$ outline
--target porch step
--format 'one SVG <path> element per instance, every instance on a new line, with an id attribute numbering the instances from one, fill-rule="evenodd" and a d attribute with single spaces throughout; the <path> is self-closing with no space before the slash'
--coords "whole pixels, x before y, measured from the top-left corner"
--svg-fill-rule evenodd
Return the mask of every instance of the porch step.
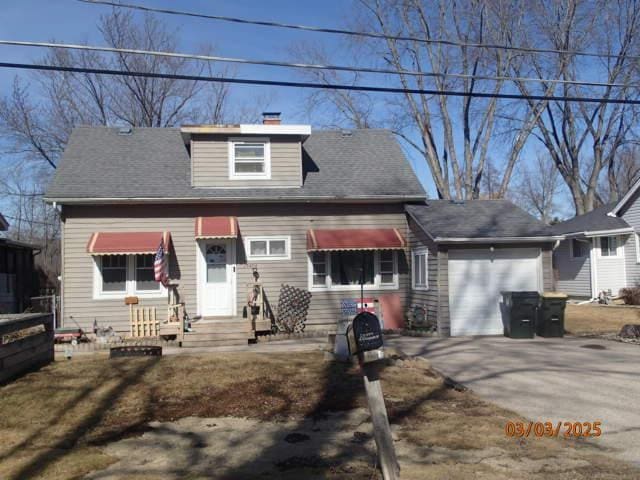
<path id="1" fill-rule="evenodd" d="M 218 333 L 186 332 L 184 336 L 184 341 L 199 341 L 212 340 L 235 339 L 242 339 L 247 340 L 256 336 L 251 332 L 236 332 Z"/>
<path id="2" fill-rule="evenodd" d="M 226 346 L 247 345 L 249 340 L 245 339 L 230 339 L 208 340 L 192 340 L 185 338 L 182 344 L 182 348 L 206 347 L 221 346 Z"/>
<path id="3" fill-rule="evenodd" d="M 230 333 L 243 332 L 248 333 L 252 331 L 252 327 L 249 321 L 245 319 L 241 319 L 237 320 L 213 321 L 203 321 L 193 322 L 191 326 L 194 332 L 203 333 Z"/>

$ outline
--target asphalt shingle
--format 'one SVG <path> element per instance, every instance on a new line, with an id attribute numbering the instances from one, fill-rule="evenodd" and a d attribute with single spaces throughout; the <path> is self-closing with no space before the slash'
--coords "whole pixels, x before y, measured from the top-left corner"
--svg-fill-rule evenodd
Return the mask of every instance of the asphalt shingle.
<path id="1" fill-rule="evenodd" d="M 585 214 L 577 216 L 566 221 L 553 225 L 551 230 L 556 234 L 565 234 L 595 231 L 610 230 L 622 228 L 628 228 L 629 224 L 621 218 L 616 216 L 609 216 L 608 213 L 615 207 L 616 203 L 611 203 L 599 207 Z"/>
<path id="2" fill-rule="evenodd" d="M 473 200 L 461 202 L 457 202 L 446 200 L 427 200 L 425 204 L 414 204 L 406 206 L 406 210 L 433 239 L 442 238 L 493 238 L 542 237 L 551 235 L 550 227 L 527 213 L 507 200 Z"/>
<path id="3" fill-rule="evenodd" d="M 392 133 L 386 130 L 353 130 L 350 135 L 343 135 L 341 131 L 315 131 L 303 144 L 304 185 L 300 188 L 246 188 L 242 189 L 198 188 L 191 187 L 190 158 L 178 128 L 134 128 L 131 135 L 120 135 L 117 128 L 101 127 L 78 127 L 73 131 L 63 157 L 46 194 L 47 200 L 76 199 L 134 199 L 138 198 L 159 199 L 245 199 L 249 200 L 298 199 L 336 199 L 390 197 L 414 199 L 424 198 L 425 193 Z"/>

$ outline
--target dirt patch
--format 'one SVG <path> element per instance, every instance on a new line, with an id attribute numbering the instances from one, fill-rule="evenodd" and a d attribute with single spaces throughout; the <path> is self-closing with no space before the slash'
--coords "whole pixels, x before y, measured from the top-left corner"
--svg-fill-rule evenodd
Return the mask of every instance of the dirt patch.
<path id="1" fill-rule="evenodd" d="M 55 480 L 81 477 L 93 471 L 92 478 L 172 479 L 185 478 L 250 478 L 266 472 L 270 478 L 376 478 L 374 447 L 358 368 L 325 362 L 321 352 L 278 354 L 212 354 L 109 360 L 103 356 L 57 362 L 0 389 L 0 479 L 45 478 Z M 405 478 L 514 478 L 513 472 L 523 479 L 556 478 L 638 478 L 638 472 L 625 464 L 600 455 L 599 445 L 555 440 L 515 441 L 504 436 L 504 422 L 518 418 L 513 414 L 477 399 L 471 392 L 451 390 L 424 360 L 408 359 L 387 364 L 380 376 Z"/>
<path id="2" fill-rule="evenodd" d="M 580 335 L 617 334 L 624 325 L 640 323 L 640 307 L 622 306 L 624 307 L 601 305 L 582 305 L 568 304 L 565 313 L 565 330 L 573 335 Z"/>

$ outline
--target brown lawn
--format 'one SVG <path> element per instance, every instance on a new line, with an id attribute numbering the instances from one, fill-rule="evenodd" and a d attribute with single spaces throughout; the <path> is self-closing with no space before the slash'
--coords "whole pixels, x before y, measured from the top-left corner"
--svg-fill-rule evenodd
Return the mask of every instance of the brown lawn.
<path id="1" fill-rule="evenodd" d="M 52 480 L 82 478 L 86 473 L 100 471 L 90 478 L 173 479 L 194 478 L 380 478 L 374 468 L 373 443 L 368 428 L 361 378 L 357 368 L 323 361 L 322 353 L 262 354 L 240 353 L 166 356 L 161 358 L 108 359 L 99 355 L 58 362 L 0 388 L 0 479 L 46 478 Z M 511 440 L 504 435 L 505 421 L 518 419 L 514 414 L 481 401 L 471 393 L 448 388 L 423 360 L 388 361 L 382 372 L 382 381 L 404 478 L 569 479 L 638 478 L 638 470 L 603 455 L 595 444 L 557 439 Z M 296 454 L 297 442 L 314 435 L 314 454 Z M 344 412 L 350 419 L 336 420 L 329 412 Z"/>
<path id="2" fill-rule="evenodd" d="M 636 324 L 640 323 L 640 308 L 627 306 L 595 305 L 590 304 L 586 305 L 576 305 L 568 304 L 565 313 L 565 330 L 570 333 L 576 335 L 602 334 L 609 333 L 618 333 L 624 324 Z"/>

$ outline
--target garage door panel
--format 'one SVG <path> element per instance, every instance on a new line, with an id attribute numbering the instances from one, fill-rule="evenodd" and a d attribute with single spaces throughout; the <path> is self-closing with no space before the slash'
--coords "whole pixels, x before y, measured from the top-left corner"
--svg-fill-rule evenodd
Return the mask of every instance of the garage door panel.
<path id="1" fill-rule="evenodd" d="M 540 250 L 533 248 L 521 249 L 496 249 L 492 252 L 488 249 L 449 250 L 449 305 L 452 335 L 484 335 L 501 334 L 503 330 L 501 309 L 502 291 L 511 290 L 530 290 L 539 291 L 540 279 L 539 271 L 540 259 Z"/>

